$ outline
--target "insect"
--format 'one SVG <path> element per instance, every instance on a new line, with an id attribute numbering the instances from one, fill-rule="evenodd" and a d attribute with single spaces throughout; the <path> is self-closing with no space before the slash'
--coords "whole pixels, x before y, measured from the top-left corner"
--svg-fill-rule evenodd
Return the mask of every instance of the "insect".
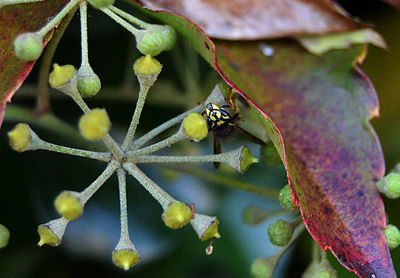
<path id="1" fill-rule="evenodd" d="M 206 115 L 207 122 L 209 131 L 213 131 L 214 135 L 214 154 L 218 154 L 221 153 L 221 148 L 220 137 L 226 137 L 232 134 L 235 128 L 235 123 L 237 120 L 239 114 L 234 114 L 236 115 L 232 116 L 223 108 L 230 108 L 230 105 L 225 105 L 219 106 L 213 103 L 208 103 L 205 108 L 201 115 Z M 218 169 L 219 163 L 218 162 L 214 162 L 214 166 Z"/>

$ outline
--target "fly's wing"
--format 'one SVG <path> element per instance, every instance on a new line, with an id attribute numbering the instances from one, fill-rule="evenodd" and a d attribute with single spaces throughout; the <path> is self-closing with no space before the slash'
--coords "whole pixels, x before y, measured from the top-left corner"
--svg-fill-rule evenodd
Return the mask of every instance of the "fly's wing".
<path id="1" fill-rule="evenodd" d="M 220 139 L 215 133 L 214 136 L 214 154 L 220 154 L 221 152 L 221 144 Z M 218 169 L 218 168 L 220 164 L 219 162 L 215 162 L 213 163 L 215 168 Z"/>
<path id="2" fill-rule="evenodd" d="M 235 127 L 235 131 L 239 133 L 246 138 L 254 143 L 255 143 L 262 146 L 265 145 L 265 142 L 258 138 L 253 135 L 247 131 L 243 129 L 236 124 Z"/>

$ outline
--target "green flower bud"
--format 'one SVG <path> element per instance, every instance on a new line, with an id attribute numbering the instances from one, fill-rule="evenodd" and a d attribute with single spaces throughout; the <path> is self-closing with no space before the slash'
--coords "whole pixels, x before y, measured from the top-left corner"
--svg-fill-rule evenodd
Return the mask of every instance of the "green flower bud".
<path id="1" fill-rule="evenodd" d="M 243 173 L 249 168 L 251 164 L 259 162 L 258 161 L 258 159 L 253 156 L 250 151 L 248 147 L 245 146 L 243 147 L 242 148 L 240 162 L 240 172 Z"/>
<path id="2" fill-rule="evenodd" d="M 33 61 L 37 59 L 41 55 L 43 48 L 43 43 L 42 38 L 38 33 L 34 33 L 28 32 L 27 33 L 19 34 L 14 41 L 14 51 L 16 56 L 20 59 L 24 61 Z"/>
<path id="3" fill-rule="evenodd" d="M 196 213 L 194 219 L 190 220 L 191 224 L 198 236 L 201 241 L 205 241 L 212 238 L 219 238 L 221 237 L 218 231 L 218 226 L 219 222 L 217 218 L 216 217 L 212 217 L 202 214 L 200 214 Z"/>
<path id="4" fill-rule="evenodd" d="M 165 224 L 170 228 L 174 229 L 178 229 L 188 224 L 192 217 L 192 211 L 190 207 L 185 204 L 181 202 L 175 202 L 168 206 L 168 207 L 164 212 L 162 216 L 162 218 Z"/>
<path id="5" fill-rule="evenodd" d="M 324 269 L 326 270 L 321 270 L 317 271 L 313 277 L 318 278 L 336 278 L 337 276 L 337 275 L 336 271 L 332 269 L 328 270 Z"/>
<path id="6" fill-rule="evenodd" d="M 281 247 L 285 246 L 289 243 L 291 239 L 293 234 L 293 230 L 292 226 L 288 223 L 282 220 L 278 220 L 270 225 L 268 229 L 268 233 L 271 243 L 277 246 L 281 246 Z"/>
<path id="7" fill-rule="evenodd" d="M 6 247 L 9 241 L 10 237 L 10 233 L 8 229 L 4 225 L 0 224 L 0 249 Z"/>
<path id="8" fill-rule="evenodd" d="M 115 265 L 127 271 L 138 263 L 140 259 L 140 256 L 136 249 L 134 245 L 129 238 L 121 238 L 115 249 L 113 251 L 112 256 L 112 260 Z"/>
<path id="9" fill-rule="evenodd" d="M 111 127 L 111 122 L 107 113 L 105 109 L 96 108 L 85 114 L 80 118 L 79 125 L 79 129 L 83 137 L 89 140 L 99 140 L 105 137 L 108 133 Z"/>
<path id="10" fill-rule="evenodd" d="M 105 8 L 109 6 L 114 4 L 115 0 L 89 0 L 89 3 L 94 7 L 98 9 Z"/>
<path id="11" fill-rule="evenodd" d="M 21 152 L 27 150 L 31 140 L 30 129 L 28 125 L 27 124 L 19 123 L 9 132 L 8 131 L 9 143 L 12 149 L 18 152 Z"/>
<path id="12" fill-rule="evenodd" d="M 38 226 L 38 231 L 40 238 L 38 245 L 41 246 L 45 244 L 49 245 L 54 247 L 60 245 L 63 236 L 67 225 L 70 221 L 62 217 L 55 220 L 53 220 L 45 224 L 42 224 Z"/>
<path id="13" fill-rule="evenodd" d="M 77 86 L 78 90 L 82 97 L 86 98 L 87 97 L 91 97 L 95 95 L 100 91 L 101 87 L 101 82 L 99 78 L 94 72 L 92 68 L 88 65 L 84 65 L 79 68 L 77 75 Z"/>
<path id="14" fill-rule="evenodd" d="M 82 202 L 80 198 L 80 194 L 78 192 L 68 191 L 64 191 L 59 194 L 55 200 L 54 204 L 57 211 L 60 215 L 69 220 L 74 220 L 78 218 L 82 215 L 83 211 L 84 204 Z"/>
<path id="15" fill-rule="evenodd" d="M 138 31 L 140 32 L 136 35 L 137 45 L 137 49 L 144 55 L 148 55 L 155 56 L 159 54 L 163 51 L 171 49 L 174 45 L 176 41 L 176 34 L 175 30 L 171 27 L 167 25 L 151 25 L 151 27 Z"/>
<path id="16" fill-rule="evenodd" d="M 276 256 L 272 256 L 270 257 L 262 258 L 258 258 L 253 261 L 250 269 L 251 273 L 254 278 L 272 278 L 274 274 L 274 272 L 278 262 L 278 258 Z"/>
<path id="17" fill-rule="evenodd" d="M 390 249 L 393 249 L 399 246 L 400 244 L 400 233 L 399 229 L 395 226 L 390 224 L 388 224 L 386 229 L 384 231 L 387 242 Z"/>
<path id="18" fill-rule="evenodd" d="M 400 173 L 399 173 L 394 172 L 390 173 L 381 180 L 377 182 L 377 188 L 381 193 L 385 194 L 388 198 L 395 199 L 399 198 L 400 196 Z"/>
<path id="19" fill-rule="evenodd" d="M 71 82 L 76 81 L 75 77 L 76 73 L 76 69 L 73 65 L 69 65 L 59 66 L 56 62 L 53 66 L 53 70 L 49 75 L 49 84 L 50 84 L 52 88 L 58 89 L 66 85 Z"/>
<path id="20" fill-rule="evenodd" d="M 204 118 L 198 113 L 191 113 L 184 119 L 183 124 L 183 129 L 186 135 L 196 142 L 197 142 L 205 138 L 208 134 L 208 129 L 207 124 Z"/>
<path id="21" fill-rule="evenodd" d="M 282 207 L 286 209 L 291 210 L 292 210 L 293 212 L 294 206 L 290 189 L 289 185 L 285 185 L 280 191 L 279 196 L 279 201 Z"/>
<path id="22" fill-rule="evenodd" d="M 268 141 L 267 143 L 260 148 L 260 158 L 264 165 L 265 164 L 267 166 L 277 166 L 281 164 L 282 162 L 280 157 L 272 141 Z"/>

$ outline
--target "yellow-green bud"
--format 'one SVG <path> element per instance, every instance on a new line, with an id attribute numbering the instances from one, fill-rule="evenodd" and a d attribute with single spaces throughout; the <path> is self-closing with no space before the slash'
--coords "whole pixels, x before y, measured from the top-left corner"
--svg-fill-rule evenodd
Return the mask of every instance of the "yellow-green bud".
<path id="1" fill-rule="evenodd" d="M 49 78 L 49 82 L 52 88 L 57 88 L 61 87 L 65 85 L 74 77 L 76 73 L 76 69 L 73 65 L 69 65 L 59 66 L 56 62 L 53 66 L 53 71 L 50 73 Z"/>
<path id="2" fill-rule="evenodd" d="M 92 68 L 88 65 L 82 65 L 79 69 L 77 75 L 77 86 L 78 90 L 82 97 L 86 98 L 87 97 L 91 97 L 95 95 L 100 91 L 101 87 L 101 82 L 99 78 L 94 72 Z"/>
<path id="3" fill-rule="evenodd" d="M 258 258 L 253 261 L 251 265 L 251 270 L 250 268 L 251 273 L 254 278 L 272 278 L 274 274 L 275 269 L 277 265 L 278 260 L 276 256 L 270 256 L 272 257 L 262 258 Z"/>
<path id="4" fill-rule="evenodd" d="M 388 224 L 386 229 L 384 231 L 387 242 L 390 249 L 393 249 L 399 246 L 400 244 L 400 233 L 399 229 L 395 226 L 390 224 Z"/>
<path id="5" fill-rule="evenodd" d="M 326 270 L 328 269 L 323 269 L 325 270 L 321 270 L 317 271 L 313 277 L 316 278 L 336 278 L 337 276 L 336 271 L 332 269 Z"/>
<path id="6" fill-rule="evenodd" d="M 176 41 L 176 34 L 175 30 L 171 27 L 167 25 L 151 25 L 150 27 L 140 31 L 136 36 L 137 44 L 137 49 L 144 55 L 148 55 L 155 56 L 159 54 L 163 51 L 171 49 L 174 45 Z"/>
<path id="7" fill-rule="evenodd" d="M 290 189 L 289 185 L 285 185 L 280 191 L 279 196 L 279 201 L 282 207 L 286 209 L 293 210 L 294 208 L 294 206 Z"/>
<path id="8" fill-rule="evenodd" d="M 250 151 L 248 147 L 244 146 L 242 149 L 241 153 L 240 164 L 240 172 L 243 173 L 249 168 L 251 164 L 259 162 L 258 161 L 258 159 L 253 156 Z"/>
<path id="9" fill-rule="evenodd" d="M 182 202 L 175 202 L 171 204 L 170 204 L 167 209 L 163 212 L 162 218 L 165 224 L 170 228 L 174 229 L 178 229 L 188 224 L 191 219 L 192 215 L 192 211 L 191 208 Z"/>
<path id="10" fill-rule="evenodd" d="M 277 246 L 281 246 L 281 247 L 285 246 L 289 243 L 291 239 L 293 234 L 293 230 L 292 226 L 288 223 L 282 220 L 277 220 L 277 221 L 271 224 L 268 229 L 268 233 L 271 243 Z"/>
<path id="11" fill-rule="evenodd" d="M 62 237 L 63 237 L 66 227 L 69 221 L 69 220 L 66 219 L 62 217 L 55 220 L 53 220 L 45 224 L 42 224 L 38 226 L 38 231 L 40 238 L 38 245 L 41 246 L 45 244 L 52 246 L 57 246 L 61 244 Z"/>
<path id="12" fill-rule="evenodd" d="M 202 214 L 196 213 L 194 218 L 190 222 L 191 224 L 198 236 L 201 241 L 205 241 L 211 238 L 219 238 L 221 237 L 218 231 L 218 226 L 219 222 L 217 218 Z"/>
<path id="13" fill-rule="evenodd" d="M 15 38 L 14 43 L 14 51 L 16 56 L 20 59 L 24 61 L 33 61 L 37 59 L 41 55 L 43 48 L 43 44 L 42 37 L 37 33 L 28 32 L 20 35 Z"/>
<path id="14" fill-rule="evenodd" d="M 264 165 L 269 166 L 277 166 L 281 164 L 282 162 L 280 157 L 272 141 L 268 141 L 267 143 L 260 148 L 260 158 Z"/>
<path id="15" fill-rule="evenodd" d="M 89 0 L 89 3 L 94 7 L 98 9 L 105 8 L 113 4 L 114 4 L 115 0 Z"/>
<path id="16" fill-rule="evenodd" d="M 4 225 L 0 224 L 0 249 L 6 247 L 8 243 L 10 238 L 10 233 L 8 229 Z"/>
<path id="17" fill-rule="evenodd" d="M 119 250 L 113 251 L 112 256 L 112 260 L 115 265 L 127 271 L 138 263 L 140 259 L 140 255 L 139 254 L 136 250 L 128 249 L 121 249 L 123 250 Z"/>
<path id="18" fill-rule="evenodd" d="M 30 130 L 28 125 L 27 124 L 19 123 L 9 132 L 8 131 L 9 143 L 12 149 L 18 152 L 21 152 L 27 149 L 31 140 Z"/>
<path id="19" fill-rule="evenodd" d="M 82 215 L 83 211 L 84 204 L 82 202 L 80 198 L 80 194 L 78 192 L 68 191 L 64 191 L 59 194 L 55 200 L 54 204 L 57 211 L 57 212 L 65 218 L 69 220 L 74 220 L 78 218 Z"/>
<path id="20" fill-rule="evenodd" d="M 159 62 L 159 61 L 149 55 L 145 55 L 137 59 L 135 63 L 134 64 L 134 70 L 137 75 L 144 75 L 142 76 L 154 75 L 159 76 L 157 75 L 161 72 L 162 66 Z"/>
<path id="21" fill-rule="evenodd" d="M 380 192 L 384 194 L 389 198 L 394 199 L 396 199 L 400 197 L 400 173 L 399 173 L 394 172 L 390 173 L 381 180 L 377 182 L 377 187 Z"/>
<path id="22" fill-rule="evenodd" d="M 111 122 L 107 113 L 105 109 L 96 108 L 82 116 L 79 121 L 79 129 L 84 138 L 91 140 L 99 140 L 105 137 L 108 133 L 111 127 Z"/>
<path id="23" fill-rule="evenodd" d="M 205 138 L 208 134 L 208 129 L 207 124 L 204 118 L 198 113 L 191 113 L 184 119 L 183 123 L 183 127 L 185 134 L 191 138 L 193 140 L 197 142 Z"/>

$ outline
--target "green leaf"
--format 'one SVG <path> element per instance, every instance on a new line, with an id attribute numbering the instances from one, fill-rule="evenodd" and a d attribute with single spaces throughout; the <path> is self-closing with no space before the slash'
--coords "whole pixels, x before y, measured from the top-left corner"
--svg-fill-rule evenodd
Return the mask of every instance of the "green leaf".
<path id="1" fill-rule="evenodd" d="M 31 70 L 35 62 L 25 62 L 20 60 L 14 55 L 13 46 L 13 41 L 16 36 L 24 32 L 35 31 L 39 29 L 47 23 L 48 19 L 56 14 L 68 1 L 66 0 L 53 0 L 29 4 L 22 4 L 5 6 L 0 8 L 0 92 L 0 128 L 2 123 L 7 102 L 10 102 L 12 97 L 21 85 Z M 50 36 L 47 37 L 46 44 Z"/>

